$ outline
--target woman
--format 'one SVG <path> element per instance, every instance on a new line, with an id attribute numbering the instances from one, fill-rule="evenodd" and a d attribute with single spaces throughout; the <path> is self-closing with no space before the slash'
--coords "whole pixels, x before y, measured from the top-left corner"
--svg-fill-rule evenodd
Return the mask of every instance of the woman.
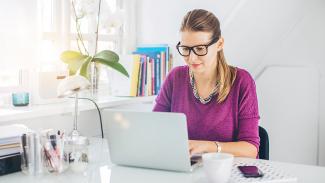
<path id="1" fill-rule="evenodd" d="M 187 122 L 189 138 L 189 150 L 191 155 L 209 152 L 223 152 L 230 153 L 236 156 L 256 158 L 258 153 L 259 144 L 258 125 L 259 118 L 255 82 L 249 73 L 245 70 L 227 65 L 223 52 L 224 40 L 221 36 L 220 24 L 215 15 L 205 10 L 200 9 L 196 9 L 187 13 L 183 20 L 180 30 L 181 39 L 177 46 L 177 50 L 184 59 L 187 65 L 174 68 L 167 77 L 157 98 L 153 111 L 172 112 L 184 113 L 187 118 Z"/>

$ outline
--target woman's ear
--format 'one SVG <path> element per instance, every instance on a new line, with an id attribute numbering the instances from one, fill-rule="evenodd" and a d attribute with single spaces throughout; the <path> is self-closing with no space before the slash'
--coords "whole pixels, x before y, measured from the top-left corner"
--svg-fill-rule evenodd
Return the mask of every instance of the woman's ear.
<path id="1" fill-rule="evenodd" d="M 220 37 L 217 43 L 217 50 L 219 51 L 223 50 L 224 46 L 224 38 L 222 37 Z"/>

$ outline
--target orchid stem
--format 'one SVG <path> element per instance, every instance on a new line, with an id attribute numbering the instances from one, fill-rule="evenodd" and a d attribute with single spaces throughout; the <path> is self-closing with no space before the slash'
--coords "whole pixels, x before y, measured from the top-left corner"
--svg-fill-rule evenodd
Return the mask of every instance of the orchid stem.
<path id="1" fill-rule="evenodd" d="M 95 53 L 97 53 L 98 43 L 98 37 L 99 23 L 100 14 L 101 8 L 101 0 L 99 0 L 98 10 L 97 19 L 97 26 L 95 34 L 96 34 L 95 47 Z"/>
<path id="2" fill-rule="evenodd" d="M 80 41 L 84 49 L 84 50 L 89 57 L 89 53 L 84 44 L 83 38 L 80 30 L 79 19 L 79 17 L 77 17 L 77 13 L 76 12 L 74 0 L 72 0 L 72 6 L 74 11 L 75 19 L 77 34 L 77 43 L 79 51 L 82 53 L 82 52 L 79 45 L 80 44 L 79 41 Z"/>

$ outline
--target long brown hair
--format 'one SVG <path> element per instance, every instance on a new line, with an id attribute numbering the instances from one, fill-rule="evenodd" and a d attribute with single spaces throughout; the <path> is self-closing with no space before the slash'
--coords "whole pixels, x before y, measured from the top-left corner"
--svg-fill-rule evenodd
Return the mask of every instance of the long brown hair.
<path id="1" fill-rule="evenodd" d="M 211 40 L 215 38 L 221 38 L 221 32 L 219 20 L 217 18 L 214 14 L 208 11 L 201 9 L 194 9 L 186 14 L 181 25 L 180 31 L 182 32 L 186 31 L 199 32 L 211 32 L 212 36 Z M 224 101 L 228 95 L 236 77 L 236 69 L 232 66 L 228 65 L 225 58 L 223 50 L 220 50 L 217 55 L 217 69 L 219 84 L 217 101 L 220 103 Z"/>

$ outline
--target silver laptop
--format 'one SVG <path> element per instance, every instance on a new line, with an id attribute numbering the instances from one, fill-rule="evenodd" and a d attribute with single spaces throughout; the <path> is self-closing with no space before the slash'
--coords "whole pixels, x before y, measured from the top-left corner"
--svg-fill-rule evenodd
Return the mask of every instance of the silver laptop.
<path id="1" fill-rule="evenodd" d="M 103 111 L 104 127 L 105 136 L 108 140 L 111 161 L 116 164 L 122 165 L 158 169 L 187 172 L 192 170 L 196 167 L 200 165 L 201 160 L 200 156 L 190 157 L 188 143 L 188 138 L 186 118 L 185 114 L 177 113 L 151 112 L 114 111 L 107 109 Z"/>

